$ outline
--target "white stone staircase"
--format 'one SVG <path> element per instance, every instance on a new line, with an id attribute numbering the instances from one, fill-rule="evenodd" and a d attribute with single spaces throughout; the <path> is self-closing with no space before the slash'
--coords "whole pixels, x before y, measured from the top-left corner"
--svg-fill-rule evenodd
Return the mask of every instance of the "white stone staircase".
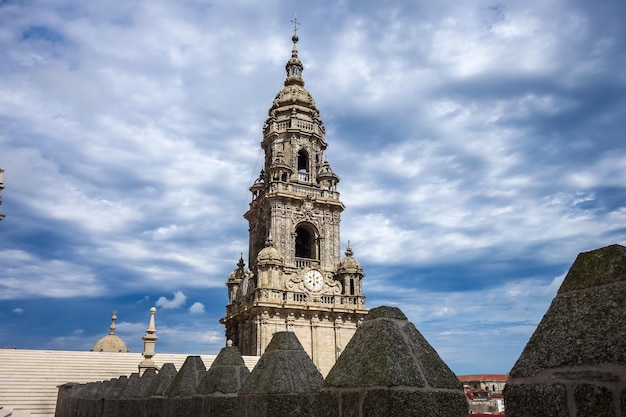
<path id="1" fill-rule="evenodd" d="M 144 359 L 140 353 L 126 353 L 34 350 L 0 349 L 0 408 L 0 412 L 12 409 L 12 414 L 4 415 L 15 417 L 53 417 L 55 410 L 57 395 L 57 387 L 68 382 L 86 383 L 116 378 L 122 375 L 130 376 L 131 373 L 138 372 L 138 364 Z M 172 354 L 158 353 L 152 358 L 159 367 L 166 363 L 173 363 L 179 371 L 187 356 L 194 354 Z M 208 370 L 217 355 L 200 355 Z M 244 361 L 251 371 L 259 357 L 244 357 Z"/>

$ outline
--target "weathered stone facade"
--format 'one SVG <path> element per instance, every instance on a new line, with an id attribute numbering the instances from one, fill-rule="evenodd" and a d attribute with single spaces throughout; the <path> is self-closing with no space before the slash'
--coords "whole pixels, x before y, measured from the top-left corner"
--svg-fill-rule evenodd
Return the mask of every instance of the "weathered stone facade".
<path id="1" fill-rule="evenodd" d="M 511 371 L 504 393 L 507 417 L 559 416 L 567 417 L 626 417 L 626 247 L 618 245 L 610 246 L 580 254 L 569 271 L 554 300 Z"/>
<path id="2" fill-rule="evenodd" d="M 261 146 L 265 153 L 265 164 L 258 179 L 250 188 L 252 200 L 245 216 L 249 224 L 249 244 L 248 269 L 242 259 L 227 281 L 228 299 L 226 314 L 220 321 L 226 326 L 226 336 L 245 355 L 262 355 L 276 331 L 292 331 L 323 375 L 329 371 L 367 313 L 362 288 L 363 271 L 348 246 L 345 259 L 340 259 L 340 219 L 344 207 L 337 189 L 339 178 L 333 171 L 323 153 L 327 146 L 324 126 L 312 96 L 304 87 L 302 76 L 303 66 L 298 57 L 297 38 L 294 34 L 292 55 L 287 63 L 284 87 L 276 96 L 264 125 Z"/>
<path id="3" fill-rule="evenodd" d="M 330 417 L 352 416 L 357 417 L 391 416 L 398 417 L 467 417 L 468 411 L 461 384 L 435 351 L 398 308 L 382 307 L 373 310 L 356 333 L 325 380 L 293 332 L 277 332 L 250 374 L 236 347 L 224 347 L 207 372 L 199 356 L 190 356 L 177 374 L 172 366 L 165 365 L 157 375 L 151 368 L 141 376 L 134 374 L 129 378 L 125 376 L 109 381 L 84 384 L 66 384 L 59 388 L 56 417 L 102 416 L 121 417 Z"/>
<path id="4" fill-rule="evenodd" d="M 398 416 L 468 416 L 468 407 L 461 383 L 422 335 L 397 307 L 379 307 L 372 310 L 326 378 L 320 399 L 320 416 Z"/>

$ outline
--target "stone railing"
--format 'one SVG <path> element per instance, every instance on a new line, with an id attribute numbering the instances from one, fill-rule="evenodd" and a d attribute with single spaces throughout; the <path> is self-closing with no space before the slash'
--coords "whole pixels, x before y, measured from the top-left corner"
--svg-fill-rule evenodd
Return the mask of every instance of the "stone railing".
<path id="1" fill-rule="evenodd" d="M 297 177 L 299 181 L 308 182 L 310 179 L 310 174 L 306 172 L 298 172 L 297 175 Z"/>
<path id="2" fill-rule="evenodd" d="M 310 196 L 314 198 L 319 198 L 339 200 L 339 194 L 337 191 L 322 189 L 311 189 L 311 187 L 307 185 L 301 185 L 296 183 L 280 182 L 272 182 L 269 186 L 269 192 L 286 192 L 294 194 L 299 194 L 305 196 Z M 266 187 L 266 193 L 268 190 Z"/>
<path id="3" fill-rule="evenodd" d="M 270 185 L 270 190 L 272 191 L 281 192 L 279 191 L 310 196 L 314 198 L 339 199 L 339 193 L 331 190 L 317 189 L 312 190 L 310 186 L 306 185 L 301 185 L 296 183 L 278 182 L 272 182 Z"/>
<path id="4" fill-rule="evenodd" d="M 278 300 L 283 306 L 290 305 L 306 305 L 319 304 L 328 305 L 329 307 L 354 309 L 355 308 L 363 308 L 365 304 L 365 297 L 361 296 L 331 295 L 312 295 L 307 293 L 295 291 L 286 291 L 275 289 L 257 289 L 254 294 L 250 295 L 256 301 L 261 303 L 270 301 L 275 304 Z M 226 310 L 226 315 L 232 315 L 237 313 L 244 308 L 237 301 L 227 305 Z"/>
<path id="5" fill-rule="evenodd" d="M 296 268 L 302 268 L 315 267 L 319 267 L 320 263 L 320 261 L 315 259 L 305 258 L 295 257 L 295 262 Z"/>
<path id="6" fill-rule="evenodd" d="M 315 133 L 319 134 L 323 134 L 323 129 L 321 129 L 319 123 L 300 119 L 292 117 L 288 120 L 277 122 L 273 122 L 268 124 L 265 129 L 264 133 L 269 134 L 273 132 L 281 133 L 286 131 L 289 129 L 298 129 L 303 131 Z"/>
<path id="7" fill-rule="evenodd" d="M 335 200 L 339 200 L 340 193 L 335 190 L 318 188 L 314 188 L 309 185 L 298 184 L 294 182 L 272 181 L 266 187 L 261 190 L 255 191 L 252 196 L 252 199 L 255 200 L 267 194 L 280 193 L 286 193 L 300 195 L 304 197 L 309 196 L 318 199 Z"/>
<path id="8" fill-rule="evenodd" d="M 292 194 L 298 194 L 304 196 L 311 196 L 314 198 L 321 198 L 327 200 L 339 200 L 339 192 L 335 190 L 325 189 L 317 189 L 313 188 L 309 185 L 302 185 L 294 182 L 272 181 L 268 186 L 261 190 L 255 191 L 252 195 L 252 200 L 255 200 L 267 194 L 273 193 L 284 192 Z"/>

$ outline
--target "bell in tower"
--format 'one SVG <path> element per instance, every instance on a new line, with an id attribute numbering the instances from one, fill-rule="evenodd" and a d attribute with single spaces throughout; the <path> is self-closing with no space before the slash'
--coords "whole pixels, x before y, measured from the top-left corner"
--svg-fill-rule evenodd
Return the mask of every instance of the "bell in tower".
<path id="1" fill-rule="evenodd" d="M 298 56 L 298 38 L 294 29 L 292 54 L 286 65 L 286 76 L 283 87 L 275 97 L 263 127 L 261 146 L 265 154 L 264 166 L 258 178 L 251 187 L 251 202 L 244 216 L 249 225 L 248 269 L 242 259 L 227 281 L 229 292 L 226 314 L 220 321 L 226 326 L 226 335 L 239 349 L 243 355 L 261 355 L 276 331 L 293 331 L 322 373 L 326 375 L 366 314 L 365 303 L 361 283 L 364 273 L 349 246 L 345 258 L 340 257 L 340 219 L 344 207 L 337 189 L 339 179 L 324 156 L 327 145 L 324 126 L 312 96 L 304 87 L 303 66 Z"/>

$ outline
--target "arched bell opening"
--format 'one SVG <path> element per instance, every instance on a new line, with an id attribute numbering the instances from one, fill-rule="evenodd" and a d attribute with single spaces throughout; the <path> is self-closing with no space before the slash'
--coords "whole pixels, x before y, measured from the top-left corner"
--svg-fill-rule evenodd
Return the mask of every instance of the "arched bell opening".
<path id="1" fill-rule="evenodd" d="M 319 263 L 320 258 L 319 243 L 319 235 L 316 229 L 313 225 L 306 223 L 301 223 L 296 227 L 295 234 L 295 252 L 296 264 L 299 266 L 308 266 Z"/>
<path id="2" fill-rule="evenodd" d="M 251 268 L 256 265 L 257 256 L 260 251 L 265 247 L 265 243 L 268 235 L 267 230 L 265 224 L 259 224 L 253 239 L 252 235 L 250 240 L 251 244 L 250 251 L 251 255 L 249 264 Z"/>
<path id="3" fill-rule="evenodd" d="M 309 181 L 309 156 L 306 150 L 303 149 L 298 152 L 297 161 L 297 170 L 298 180 L 303 181 Z"/>

